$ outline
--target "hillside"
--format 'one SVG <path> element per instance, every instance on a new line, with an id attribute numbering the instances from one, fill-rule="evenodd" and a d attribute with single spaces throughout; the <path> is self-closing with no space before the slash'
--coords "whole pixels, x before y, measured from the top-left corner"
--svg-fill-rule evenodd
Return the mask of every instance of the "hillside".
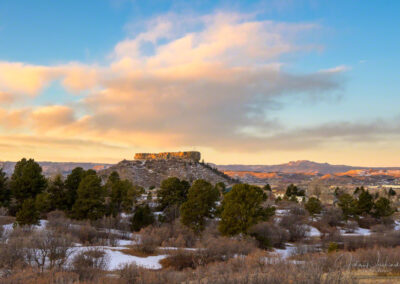
<path id="1" fill-rule="evenodd" d="M 105 180 L 113 171 L 117 171 L 121 178 L 130 180 L 133 183 L 147 188 L 151 186 L 159 186 L 163 180 L 169 177 L 177 177 L 191 182 L 197 179 L 204 179 L 214 184 L 218 182 L 223 182 L 228 185 L 234 183 L 234 180 L 228 176 L 214 168 L 206 164 L 179 159 L 151 159 L 147 160 L 124 160 L 115 165 L 103 170 L 99 171 L 99 175 Z"/>
<path id="2" fill-rule="evenodd" d="M 292 161 L 288 163 L 275 165 L 218 165 L 217 168 L 222 171 L 241 171 L 264 172 L 296 173 L 320 174 L 324 175 L 329 174 L 341 173 L 346 172 L 353 170 L 377 170 L 375 171 L 384 170 L 400 170 L 400 168 L 389 168 L 359 167 L 355 166 L 339 165 L 332 165 L 328 163 L 319 163 L 306 160 L 301 160 L 299 161 Z"/>

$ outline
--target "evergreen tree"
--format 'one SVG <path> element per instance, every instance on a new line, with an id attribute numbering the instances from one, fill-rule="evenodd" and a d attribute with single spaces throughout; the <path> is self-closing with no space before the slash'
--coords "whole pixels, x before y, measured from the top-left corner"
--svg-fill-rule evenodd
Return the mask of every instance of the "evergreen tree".
<path id="1" fill-rule="evenodd" d="M 216 208 L 216 203 L 219 199 L 220 193 L 218 189 L 205 180 L 199 179 L 194 182 L 190 188 L 188 193 L 188 197 L 187 201 L 183 203 L 180 210 L 181 216 L 181 222 L 186 226 L 197 232 L 204 230 L 206 218 L 212 217 L 212 213 Z"/>
<path id="2" fill-rule="evenodd" d="M 176 206 L 178 207 L 187 200 L 187 196 L 190 185 L 187 181 L 183 180 L 182 181 L 175 177 L 171 177 L 162 181 L 161 186 L 157 193 L 158 201 L 160 206 L 160 210 L 164 210 L 169 207 Z"/>
<path id="3" fill-rule="evenodd" d="M 84 177 L 80 183 L 79 187 L 77 191 L 77 198 L 75 203 L 72 209 L 73 213 L 73 217 L 77 219 L 86 219 L 95 220 L 100 218 L 104 216 L 105 212 L 105 206 L 104 202 L 105 192 L 104 188 L 101 185 L 101 179 L 97 175 L 89 174 Z"/>
<path id="4" fill-rule="evenodd" d="M 227 193 L 226 186 L 224 182 L 219 182 L 215 184 L 215 187 L 220 193 L 222 195 L 226 193 Z"/>
<path id="5" fill-rule="evenodd" d="M 38 194 L 35 199 L 35 205 L 37 209 L 38 212 L 43 215 L 55 209 L 52 206 L 52 201 L 48 192 L 43 192 L 39 194 Z"/>
<path id="6" fill-rule="evenodd" d="M 274 214 L 274 207 L 264 208 L 262 207 L 262 203 L 267 199 L 266 195 L 260 187 L 246 184 L 236 184 L 229 193 L 226 194 L 222 203 L 222 207 L 221 220 L 219 226 L 220 232 L 224 235 L 234 235 L 242 233 L 247 233 L 248 228 L 262 221 L 267 220 L 270 216 Z"/>
<path id="7" fill-rule="evenodd" d="M 304 190 L 298 190 L 300 189 L 296 186 L 292 184 L 290 184 L 287 188 L 285 195 L 289 198 L 295 196 L 293 197 L 300 196 L 305 196 L 305 194 Z M 297 202 L 297 199 L 296 200 Z"/>
<path id="8" fill-rule="evenodd" d="M 272 190 L 270 184 L 266 184 L 263 188 L 266 192 L 267 191 L 271 192 Z"/>
<path id="9" fill-rule="evenodd" d="M 373 196 L 367 191 L 366 191 L 362 188 L 361 187 L 361 192 L 359 195 L 357 203 L 357 211 L 356 209 L 357 214 L 369 214 L 374 205 L 373 200 Z"/>
<path id="10" fill-rule="evenodd" d="M 66 206 L 68 210 L 71 210 L 74 203 L 75 203 L 77 196 L 77 192 L 79 185 L 85 174 L 85 172 L 82 167 L 77 167 L 72 170 L 72 171 L 67 177 L 65 181 L 66 193 L 66 197 L 67 203 L 66 201 Z"/>
<path id="11" fill-rule="evenodd" d="M 133 231 L 137 231 L 154 223 L 155 220 L 154 215 L 151 211 L 150 207 L 146 204 L 146 205 L 137 207 L 134 214 L 131 219 L 131 228 Z"/>
<path id="12" fill-rule="evenodd" d="M 15 165 L 14 172 L 11 178 L 10 185 L 12 197 L 16 200 L 16 208 L 17 212 L 21 207 L 23 202 L 27 199 L 35 199 L 36 195 L 44 191 L 47 185 L 47 180 L 42 174 L 42 169 L 39 164 L 32 159 L 28 160 L 24 158 Z"/>
<path id="13" fill-rule="evenodd" d="M 388 192 L 388 195 L 389 197 L 397 195 L 396 194 L 396 192 L 392 189 L 394 188 L 390 188 Z"/>
<path id="14" fill-rule="evenodd" d="M 321 204 L 320 200 L 315 197 L 311 197 L 306 203 L 305 205 L 305 209 L 311 214 L 309 215 L 315 216 L 313 215 L 317 214 L 321 213 L 322 208 L 322 204 Z"/>
<path id="15" fill-rule="evenodd" d="M 10 195 L 11 195 L 9 187 L 8 178 L 6 177 L 6 173 L 4 172 L 2 168 L 0 168 L 0 207 L 8 207 L 10 202 Z"/>
<path id="16" fill-rule="evenodd" d="M 26 225 L 38 225 L 39 223 L 39 213 L 37 209 L 34 200 L 31 198 L 27 198 L 22 204 L 21 209 L 17 212 L 16 217 L 16 223 L 21 226 Z"/>
<path id="17" fill-rule="evenodd" d="M 357 200 L 356 200 L 350 195 L 346 193 L 344 194 L 342 194 L 339 198 L 338 206 L 341 208 L 343 216 L 345 220 L 348 220 L 348 218 L 355 215 L 357 210 Z"/>
<path id="18" fill-rule="evenodd" d="M 54 179 L 54 180 L 50 182 L 48 189 L 49 199 L 50 197 L 51 210 L 66 210 L 68 209 L 67 204 L 68 202 L 67 193 L 64 182 L 63 181 L 61 175 L 57 175 Z"/>
<path id="19" fill-rule="evenodd" d="M 374 216 L 379 218 L 382 217 L 386 217 L 390 216 L 395 212 L 394 208 L 391 207 L 391 204 L 389 199 L 382 197 L 381 197 L 375 202 L 374 206 L 373 213 Z"/>

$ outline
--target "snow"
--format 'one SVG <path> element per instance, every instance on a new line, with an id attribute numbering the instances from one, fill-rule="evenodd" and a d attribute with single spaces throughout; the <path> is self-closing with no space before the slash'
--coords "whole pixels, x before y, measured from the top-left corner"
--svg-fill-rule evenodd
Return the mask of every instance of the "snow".
<path id="1" fill-rule="evenodd" d="M 278 209 L 275 211 L 275 215 L 278 216 L 283 216 L 288 215 L 289 211 L 290 210 L 284 209 Z"/>
<path id="2" fill-rule="evenodd" d="M 341 229 L 340 231 L 342 235 L 349 236 L 367 236 L 371 235 L 371 233 L 370 229 L 366 229 L 358 227 L 358 228 L 355 229 L 353 233 L 346 233 L 345 230 Z"/>
<path id="3" fill-rule="evenodd" d="M 321 235 L 321 233 L 317 228 L 310 226 L 307 225 L 307 226 L 309 230 L 307 233 L 307 236 L 312 237 L 320 237 Z"/>
<path id="4" fill-rule="evenodd" d="M 144 257 L 140 257 L 129 255 L 127 255 L 119 251 L 111 250 L 107 250 L 106 252 L 108 257 L 110 257 L 109 267 L 109 270 L 114 270 L 120 268 L 121 268 L 121 266 L 125 264 L 134 263 L 138 266 L 150 269 L 161 269 L 162 267 L 159 261 L 167 257 L 166 255 L 161 255 Z"/>
<path id="5" fill-rule="evenodd" d="M 125 246 L 134 245 L 135 243 L 136 242 L 132 240 L 128 240 L 120 239 L 121 240 L 117 240 L 118 247 L 119 246 Z"/>
<path id="6" fill-rule="evenodd" d="M 161 269 L 162 267 L 159 261 L 167 257 L 167 255 L 162 255 L 143 257 L 139 257 L 125 254 L 120 250 L 127 249 L 124 247 L 119 247 L 97 246 L 88 247 L 84 246 L 75 247 L 73 252 L 71 255 L 70 260 L 72 260 L 74 256 L 80 252 L 87 250 L 94 249 L 99 249 L 105 252 L 108 263 L 108 270 L 113 270 L 120 269 L 123 265 L 128 264 L 134 264 L 140 267 L 151 269 Z"/>
<path id="7" fill-rule="evenodd" d="M 283 259 L 287 259 L 288 258 L 292 255 L 294 254 L 296 248 L 294 247 L 290 244 L 286 244 L 286 245 L 285 249 L 276 249 L 273 251 Z"/>

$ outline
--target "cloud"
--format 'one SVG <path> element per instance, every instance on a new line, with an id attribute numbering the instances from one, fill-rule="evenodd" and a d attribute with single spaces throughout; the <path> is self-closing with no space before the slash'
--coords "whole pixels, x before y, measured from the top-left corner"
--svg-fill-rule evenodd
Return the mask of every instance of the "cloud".
<path id="1" fill-rule="evenodd" d="M 0 92 L 0 104 L 8 104 L 14 101 L 14 96 L 10 93 L 4 92 Z"/>
<path id="2" fill-rule="evenodd" d="M 332 68 L 320 70 L 321 73 L 340 73 L 351 70 L 351 67 L 346 65 L 340 65 Z"/>
<path id="3" fill-rule="evenodd" d="M 38 66 L 20 63 L 0 62 L 0 91 L 21 93 L 28 96 L 36 96 L 54 80 L 60 80 L 68 92 L 85 92 L 83 98 L 68 106 L 60 105 L 33 107 L 21 114 L 3 113 L 10 121 L 39 135 L 45 134 L 52 137 L 63 135 L 69 138 L 96 142 L 103 141 L 119 145 L 141 147 L 186 147 L 194 145 L 224 151 L 228 149 L 239 151 L 258 151 L 270 146 L 281 148 L 293 148 L 292 143 L 280 140 L 276 133 L 283 127 L 269 115 L 270 110 L 276 106 L 279 99 L 286 96 L 294 99 L 298 96 L 316 99 L 324 98 L 342 87 L 342 82 L 337 73 L 344 70 L 344 66 L 312 73 L 293 73 L 286 70 L 285 56 L 308 51 L 315 47 L 301 44 L 298 38 L 307 33 L 314 31 L 319 26 L 308 23 L 286 23 L 258 20 L 251 15 L 232 13 L 217 13 L 198 17 L 182 17 L 172 14 L 161 16 L 148 22 L 144 31 L 130 36 L 116 44 L 107 64 L 99 66 L 74 62 L 53 66 Z M 298 149 L 307 145 L 298 140 Z"/>

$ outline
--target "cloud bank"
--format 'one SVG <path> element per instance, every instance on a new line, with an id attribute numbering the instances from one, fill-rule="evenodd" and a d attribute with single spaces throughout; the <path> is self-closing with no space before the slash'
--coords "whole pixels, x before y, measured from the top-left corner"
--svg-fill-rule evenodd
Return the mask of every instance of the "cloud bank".
<path id="1" fill-rule="evenodd" d="M 48 140 L 50 146 L 61 147 L 55 141 L 61 137 L 66 139 L 62 141 L 73 146 L 73 141 L 86 141 L 88 147 L 126 149 L 130 147 L 163 149 L 195 146 L 209 148 L 217 151 L 250 152 L 268 149 L 287 150 L 299 150 L 324 144 L 327 138 L 375 137 L 374 134 L 383 131 L 373 123 L 364 127 L 340 123 L 293 130 L 287 129 L 269 113 L 281 98 L 287 97 L 295 99 L 299 96 L 322 99 L 331 95 L 342 87 L 342 80 L 338 74 L 349 69 L 345 65 L 311 73 L 296 73 L 288 71 L 286 58 L 320 48 L 302 42 L 301 37 L 320 28 L 312 23 L 286 23 L 258 20 L 249 15 L 216 13 L 210 15 L 195 17 L 180 17 L 170 14 L 150 20 L 142 32 L 133 34 L 119 42 L 107 57 L 108 64 L 88 64 L 76 62 L 54 66 L 41 66 L 18 62 L 0 62 L 0 124 L 4 140 L 12 134 L 19 141 L 24 137 L 36 137 L 33 144 L 39 147 L 37 137 Z M 17 104 L 41 96 L 44 89 L 58 80 L 73 99 L 77 93 L 80 97 L 68 104 L 34 106 Z M 398 134 L 398 128 L 385 130 Z"/>

